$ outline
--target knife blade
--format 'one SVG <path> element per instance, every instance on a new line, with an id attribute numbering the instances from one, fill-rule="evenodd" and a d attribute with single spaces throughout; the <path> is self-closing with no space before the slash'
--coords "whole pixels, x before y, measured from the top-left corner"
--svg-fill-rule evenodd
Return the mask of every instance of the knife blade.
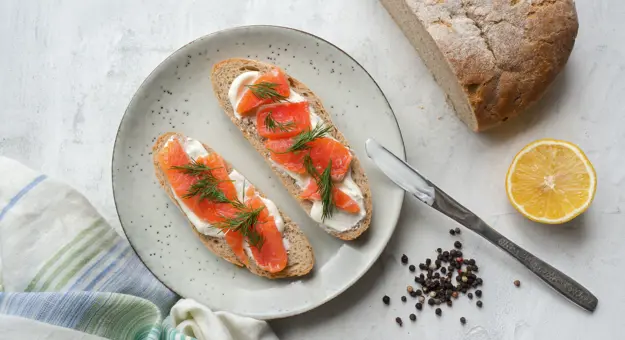
<path id="1" fill-rule="evenodd" d="M 551 287 L 577 305 L 591 312 L 595 310 L 599 300 L 587 289 L 571 278 L 550 265 L 531 254 L 490 227 L 480 218 L 468 209 L 459 203 L 423 176 L 414 168 L 399 158 L 373 139 L 368 139 L 365 143 L 367 155 L 387 177 L 400 187 L 421 201 L 483 237 L 516 259 Z"/>

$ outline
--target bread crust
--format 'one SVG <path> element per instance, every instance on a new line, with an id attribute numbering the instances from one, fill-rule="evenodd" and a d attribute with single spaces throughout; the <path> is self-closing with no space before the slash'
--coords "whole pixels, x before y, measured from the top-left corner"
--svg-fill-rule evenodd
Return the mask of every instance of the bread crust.
<path id="1" fill-rule="evenodd" d="M 475 131 L 487 130 L 521 113 L 530 105 L 540 99 L 567 61 L 573 48 L 578 29 L 578 20 L 573 0 L 454 0 L 437 1 L 423 0 L 380 0 L 385 7 L 420 54 L 439 83 L 444 88 L 461 119 Z M 424 29 L 428 32 L 444 58 L 431 58 L 431 48 L 426 48 L 427 42 L 418 34 Z M 441 71 L 442 63 L 456 76 L 460 89 L 454 94 Z"/>
<path id="2" fill-rule="evenodd" d="M 235 116 L 233 108 L 228 97 L 229 88 L 235 78 L 243 72 L 252 71 L 266 72 L 272 69 L 274 65 L 254 60 L 238 58 L 232 58 L 220 62 L 214 65 L 211 74 L 211 78 L 214 92 L 222 108 L 251 144 L 264 158 L 289 192 L 309 215 L 312 207 L 312 202 L 300 198 L 301 189 L 291 177 L 273 164 L 270 159 L 270 153 L 264 146 L 265 139 L 258 134 L 254 120 L 240 119 Z M 348 230 L 341 232 L 328 228 L 324 228 L 329 234 L 344 240 L 352 240 L 358 237 L 367 230 L 370 224 L 372 215 L 372 198 L 367 177 L 357 158 L 354 154 L 351 166 L 351 174 L 354 181 L 358 186 L 363 194 L 366 214 L 360 222 Z M 329 134 L 348 148 L 348 142 L 342 134 L 334 125 L 329 114 L 324 107 L 320 99 L 304 84 L 287 74 L 290 87 L 303 97 L 307 99 L 317 114 L 329 125 L 333 127 Z"/>
<path id="3" fill-rule="evenodd" d="M 312 270 L 314 263 L 314 254 L 311 246 L 308 240 L 298 226 L 287 216 L 279 210 L 280 214 L 284 221 L 285 226 L 283 235 L 286 236 L 289 243 L 289 249 L 287 250 L 288 260 L 286 268 L 277 273 L 271 273 L 258 267 L 253 259 L 249 257 L 247 268 L 254 274 L 272 279 L 302 276 L 307 274 Z M 224 238 L 207 236 L 199 232 L 191 222 L 187 219 L 195 234 L 208 249 L 218 256 L 240 267 L 245 266 L 239 260 L 226 242 Z M 159 137 L 153 147 L 153 163 L 156 176 L 160 184 L 171 200 L 181 211 L 184 214 L 178 202 L 175 198 L 167 179 L 158 162 L 158 153 L 172 136 L 185 137 L 180 134 L 172 132 L 168 132 Z M 216 152 L 208 146 L 203 144 L 206 150 L 210 153 Z M 232 172 L 232 166 L 225 160 L 228 172 Z M 257 190 L 262 197 L 266 196 Z"/>

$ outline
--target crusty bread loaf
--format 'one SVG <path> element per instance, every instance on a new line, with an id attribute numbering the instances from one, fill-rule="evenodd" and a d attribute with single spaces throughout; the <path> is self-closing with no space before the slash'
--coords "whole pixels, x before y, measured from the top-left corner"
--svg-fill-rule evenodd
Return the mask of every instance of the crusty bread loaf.
<path id="1" fill-rule="evenodd" d="M 301 190 L 293 179 L 278 168 L 270 160 L 270 153 L 264 146 L 265 139 L 257 133 L 255 120 L 239 119 L 235 116 L 234 111 L 228 97 L 229 88 L 235 78 L 242 73 L 248 71 L 255 71 L 266 72 L 272 69 L 273 65 L 253 60 L 233 58 L 222 61 L 213 66 L 211 77 L 214 92 L 222 108 L 251 144 L 265 159 L 294 198 L 298 200 L 303 209 L 309 214 L 312 207 L 312 203 L 299 197 Z M 366 216 L 356 225 L 351 229 L 341 232 L 328 228 L 324 228 L 329 234 L 344 240 L 351 240 L 356 238 L 369 228 L 372 214 L 372 199 L 367 177 L 355 154 L 351 164 L 351 173 L 354 181 L 363 193 Z M 323 106 L 321 100 L 305 85 L 289 75 L 287 75 L 290 87 L 303 97 L 307 99 L 317 114 L 329 125 L 334 126 L 330 116 Z M 332 137 L 348 147 L 346 139 L 338 129 L 333 128 L 330 133 Z"/>
<path id="2" fill-rule="evenodd" d="M 471 128 L 476 131 L 486 130 L 520 113 L 543 95 L 549 85 L 565 65 L 572 50 L 579 26 L 573 0 L 380 0 L 416 49 L 440 85 L 445 90 L 459 117 Z"/>
<path id="3" fill-rule="evenodd" d="M 314 264 L 314 256 L 312 248 L 308 240 L 298 226 L 287 216 L 280 211 L 285 224 L 284 233 L 289 243 L 287 268 L 277 273 L 270 273 L 258 267 L 253 259 L 249 258 L 247 267 L 254 274 L 272 279 L 279 278 L 302 276 L 310 272 Z M 230 262 L 238 266 L 243 266 L 229 246 L 223 238 L 208 236 L 200 233 L 190 221 L 189 221 L 195 234 L 199 237 L 203 244 L 210 250 L 217 255 Z M 178 134 L 172 132 L 164 134 L 158 138 L 153 148 L 153 159 L 156 176 L 161 185 L 172 201 L 181 209 L 168 182 L 167 178 L 160 167 L 158 160 L 158 153 L 173 135 L 182 136 Z M 215 152 L 205 144 L 204 146 L 209 153 Z M 232 171 L 231 165 L 226 161 L 228 172 Z M 258 193 L 264 197 L 261 192 Z"/>

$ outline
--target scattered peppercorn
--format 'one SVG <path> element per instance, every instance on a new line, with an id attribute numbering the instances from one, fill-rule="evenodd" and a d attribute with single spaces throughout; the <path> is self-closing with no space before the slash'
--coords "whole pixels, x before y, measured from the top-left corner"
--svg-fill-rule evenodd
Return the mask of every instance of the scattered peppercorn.
<path id="1" fill-rule="evenodd" d="M 447 302 L 446 302 L 449 307 L 452 307 L 453 303 L 452 304 L 452 300 L 447 300 Z"/>
<path id="2" fill-rule="evenodd" d="M 422 310 L 423 305 L 421 304 L 423 303 L 418 302 L 415 306 L 417 310 Z"/>
<path id="3" fill-rule="evenodd" d="M 410 265 L 409 268 L 410 271 L 413 272 L 416 270 L 416 269 L 414 265 Z"/>
<path id="4" fill-rule="evenodd" d="M 396 321 L 397 324 L 401 327 L 403 324 L 403 322 L 401 318 L 400 317 L 396 317 L 395 321 Z"/>
<path id="5" fill-rule="evenodd" d="M 456 234 L 455 230 L 454 229 L 450 229 L 449 232 L 452 236 Z"/>
<path id="6" fill-rule="evenodd" d="M 519 280 L 515 280 L 514 283 L 515 286 L 518 287 L 520 286 L 521 282 Z"/>
<path id="7" fill-rule="evenodd" d="M 409 318 L 410 318 L 411 321 L 416 321 L 416 315 L 414 314 L 410 314 Z"/>
<path id="8" fill-rule="evenodd" d="M 466 318 L 465 317 L 461 317 L 460 320 L 461 324 L 464 324 L 462 325 L 466 324 Z"/>
<path id="9" fill-rule="evenodd" d="M 402 302 L 406 302 L 407 300 L 406 296 L 402 296 L 401 299 Z"/>
<path id="10" fill-rule="evenodd" d="M 408 258 L 404 253 L 401 258 L 401 262 L 404 264 L 407 264 L 408 260 Z"/>
<path id="11" fill-rule="evenodd" d="M 442 274 L 446 274 L 447 270 L 445 267 L 442 267 L 440 270 Z"/>
<path id="12" fill-rule="evenodd" d="M 435 312 L 437 314 L 435 315 L 441 316 L 442 314 L 442 310 L 440 308 L 436 308 Z"/>
<path id="13" fill-rule="evenodd" d="M 416 292 L 417 296 L 421 296 L 422 295 L 422 291 L 420 290 L 416 290 Z"/>
<path id="14" fill-rule="evenodd" d="M 477 307 L 481 308 L 483 305 L 482 301 L 480 300 L 478 300 L 476 304 L 477 306 Z"/>
<path id="15" fill-rule="evenodd" d="M 429 298 L 431 299 L 428 299 L 428 304 L 431 306 L 435 304 L 435 302 L 433 298 Z"/>
<path id="16" fill-rule="evenodd" d="M 481 298 L 482 296 L 482 292 L 481 290 L 477 290 L 476 289 L 475 294 L 478 298 Z"/>
<path id="17" fill-rule="evenodd" d="M 469 299 L 473 299 L 473 294 L 472 293 L 468 293 L 467 295 Z"/>
<path id="18" fill-rule="evenodd" d="M 415 297 L 417 297 L 416 291 L 412 291 L 410 294 L 410 296 L 414 298 Z"/>
<path id="19" fill-rule="evenodd" d="M 440 248 L 438 248 L 436 249 L 437 253 L 441 254 L 442 253 L 442 249 Z"/>
<path id="20" fill-rule="evenodd" d="M 462 248 L 462 243 L 459 241 L 455 241 L 454 243 L 454 247 L 459 249 Z M 461 256 L 460 254 L 459 256 Z"/>
<path id="21" fill-rule="evenodd" d="M 461 233 L 461 229 L 457 227 L 456 229 L 455 227 L 455 232 L 456 234 L 460 234 Z"/>

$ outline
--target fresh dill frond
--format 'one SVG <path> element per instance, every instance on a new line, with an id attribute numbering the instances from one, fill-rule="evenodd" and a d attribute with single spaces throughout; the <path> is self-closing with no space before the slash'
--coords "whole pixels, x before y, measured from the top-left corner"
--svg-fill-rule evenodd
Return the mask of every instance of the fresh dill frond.
<path id="1" fill-rule="evenodd" d="M 287 132 L 291 130 L 295 127 L 295 122 L 291 121 L 284 123 L 279 122 L 275 121 L 272 116 L 272 112 L 270 110 L 264 120 L 264 123 L 268 130 L 275 132 L 275 130 L 278 130 L 283 132 Z"/>
<path id="2" fill-rule="evenodd" d="M 332 128 L 332 126 L 325 126 L 322 124 L 318 124 L 315 128 L 311 130 L 307 130 L 303 131 L 294 137 L 294 142 L 284 153 L 292 152 L 296 151 L 305 150 L 310 148 L 307 144 L 323 136 L 329 132 Z"/>
<path id="3" fill-rule="evenodd" d="M 187 164 L 179 166 L 172 166 L 171 169 L 178 170 L 185 174 L 193 176 L 207 176 L 213 178 L 215 178 L 212 173 L 212 171 L 220 168 L 211 168 L 204 164 L 200 163 L 195 160 L 190 160 L 192 161 Z"/>
<path id="4" fill-rule="evenodd" d="M 223 192 L 218 186 L 221 181 L 219 181 L 206 175 L 205 177 L 200 178 L 190 186 L 183 198 L 189 198 L 197 196 L 201 199 L 205 199 L 217 203 L 231 203 L 231 200 L 227 198 Z"/>
<path id="5" fill-rule="evenodd" d="M 334 184 L 331 177 L 332 160 L 329 161 L 329 165 L 325 169 L 320 176 L 312 162 L 310 155 L 306 155 L 304 158 L 304 166 L 308 174 L 316 181 L 322 204 L 322 221 L 332 216 L 336 207 L 333 198 L 333 188 Z"/>
<path id="6" fill-rule="evenodd" d="M 260 249 L 264 241 L 263 236 L 254 228 L 259 221 L 260 214 L 265 207 L 265 206 L 254 209 L 247 208 L 238 211 L 234 217 L 226 218 L 222 221 L 216 224 L 216 226 L 225 232 L 230 231 L 239 232 L 247 239 L 249 244 Z"/>
<path id="7" fill-rule="evenodd" d="M 262 99 L 269 99 L 275 102 L 282 101 L 280 100 L 285 100 L 289 97 L 283 95 L 278 92 L 277 88 L 280 84 L 268 82 L 260 82 L 256 84 L 245 85 L 257 98 Z"/>

